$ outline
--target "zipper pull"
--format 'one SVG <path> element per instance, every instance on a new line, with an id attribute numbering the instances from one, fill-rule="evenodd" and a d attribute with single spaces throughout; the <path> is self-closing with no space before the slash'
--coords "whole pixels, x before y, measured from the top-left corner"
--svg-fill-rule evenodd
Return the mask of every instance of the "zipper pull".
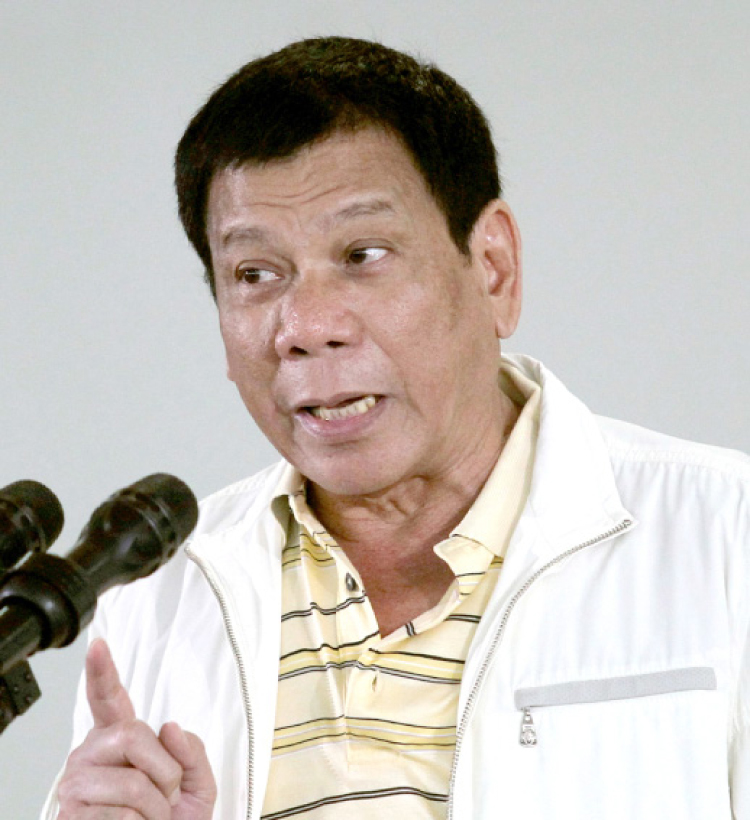
<path id="1" fill-rule="evenodd" d="M 537 736 L 531 713 L 529 708 L 524 708 L 519 741 L 521 746 L 529 747 L 537 745 Z"/>

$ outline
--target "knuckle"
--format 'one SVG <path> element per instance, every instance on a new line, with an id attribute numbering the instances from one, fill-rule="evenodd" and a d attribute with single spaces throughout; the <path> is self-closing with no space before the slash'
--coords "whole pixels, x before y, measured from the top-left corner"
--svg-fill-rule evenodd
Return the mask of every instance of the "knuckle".
<path id="1" fill-rule="evenodd" d="M 67 763 L 67 767 L 76 767 L 80 765 L 86 765 L 92 756 L 92 751 L 98 747 L 101 736 L 105 730 L 92 728 L 81 743 L 68 754 Z"/>
<path id="2" fill-rule="evenodd" d="M 85 755 L 85 748 L 88 741 L 88 737 L 87 740 L 82 744 L 74 749 L 68 756 L 66 767 L 66 772 L 76 768 L 76 767 L 82 763 L 82 759 Z"/>
<path id="3" fill-rule="evenodd" d="M 186 732 L 186 734 L 192 747 L 197 751 L 203 753 L 205 752 L 205 745 L 203 741 L 200 736 L 191 732 Z"/>
<path id="4" fill-rule="evenodd" d="M 142 721 L 133 719 L 134 720 L 123 721 L 110 727 L 109 732 L 109 742 L 112 746 L 124 749 L 131 749 L 140 745 L 153 733 L 149 726 Z"/>
<path id="5" fill-rule="evenodd" d="M 171 790 L 179 785 L 183 776 L 183 770 L 179 763 L 173 759 L 171 757 L 166 765 L 164 776 L 165 786 Z"/>
<path id="6" fill-rule="evenodd" d="M 83 802 L 86 796 L 86 786 L 89 781 L 84 767 L 69 767 L 66 768 L 57 788 L 58 799 L 61 805 L 66 807 L 76 803 Z"/>
<path id="7" fill-rule="evenodd" d="M 59 783 L 57 789 L 57 795 L 58 801 L 62 810 L 66 810 L 74 798 L 74 791 L 71 779 L 65 775 Z"/>
<path id="8" fill-rule="evenodd" d="M 149 793 L 153 786 L 147 776 L 141 771 L 136 769 L 128 770 L 128 777 L 123 779 L 121 787 L 123 802 L 130 804 L 139 803 L 149 796 Z"/>

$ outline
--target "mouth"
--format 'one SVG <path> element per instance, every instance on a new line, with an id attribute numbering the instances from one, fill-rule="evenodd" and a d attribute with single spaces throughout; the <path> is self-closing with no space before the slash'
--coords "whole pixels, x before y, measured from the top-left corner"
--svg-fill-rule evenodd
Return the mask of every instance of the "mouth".
<path id="1" fill-rule="evenodd" d="M 314 417 L 323 421 L 333 421 L 350 418 L 363 415 L 376 405 L 379 400 L 377 396 L 371 394 L 363 396 L 356 397 L 340 402 L 333 406 L 318 405 L 305 407 L 304 410 Z"/>

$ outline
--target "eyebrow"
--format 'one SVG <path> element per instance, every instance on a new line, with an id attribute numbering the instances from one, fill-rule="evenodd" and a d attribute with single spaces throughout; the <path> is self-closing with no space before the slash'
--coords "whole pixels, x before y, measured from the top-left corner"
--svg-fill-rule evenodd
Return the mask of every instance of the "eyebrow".
<path id="1" fill-rule="evenodd" d="M 333 214 L 330 218 L 331 224 L 336 224 L 362 216 L 377 215 L 383 213 L 396 213 L 391 203 L 383 199 L 372 199 L 355 202 L 345 207 Z"/>
<path id="2" fill-rule="evenodd" d="M 384 199 L 371 199 L 354 202 L 342 208 L 329 216 L 324 214 L 321 218 L 324 228 L 329 230 L 342 223 L 363 216 L 369 216 L 383 214 L 395 214 L 395 210 L 391 203 Z M 221 239 L 221 246 L 225 248 L 231 244 L 244 241 L 249 242 L 265 243 L 270 242 L 272 233 L 260 226 L 250 225 L 238 225 L 229 228 Z"/>
<path id="3" fill-rule="evenodd" d="M 269 232 L 262 228 L 257 226 L 236 226 L 229 228 L 221 238 L 221 247 L 225 248 L 230 245 L 236 242 L 246 241 L 262 243 L 267 242 L 270 236 Z"/>

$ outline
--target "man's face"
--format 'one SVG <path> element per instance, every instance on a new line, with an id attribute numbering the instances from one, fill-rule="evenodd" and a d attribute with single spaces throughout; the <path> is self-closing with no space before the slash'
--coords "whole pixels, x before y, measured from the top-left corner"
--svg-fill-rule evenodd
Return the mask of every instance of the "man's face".
<path id="1" fill-rule="evenodd" d="M 451 239 L 444 218 L 407 152 L 395 138 L 375 128 L 352 134 L 337 134 L 285 160 L 224 170 L 215 177 L 210 188 L 207 227 L 216 280 L 217 302 L 229 373 L 253 418 L 280 453 L 325 492 L 347 495 L 370 495 L 416 480 L 442 480 L 479 453 L 498 408 L 498 336 L 517 312 L 518 288 L 498 291 L 497 272 L 484 256 L 485 233 L 501 233 L 502 253 L 512 267 L 517 249 L 512 218 L 502 206 L 485 229 L 473 232 L 471 259 L 460 253 Z"/>

